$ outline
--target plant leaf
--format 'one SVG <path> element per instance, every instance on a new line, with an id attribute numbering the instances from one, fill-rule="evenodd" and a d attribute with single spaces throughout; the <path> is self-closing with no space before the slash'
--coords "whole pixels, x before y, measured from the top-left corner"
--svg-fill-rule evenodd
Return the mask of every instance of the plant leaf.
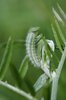
<path id="1" fill-rule="evenodd" d="M 28 57 L 26 55 L 22 62 L 20 66 L 19 71 L 21 77 L 24 78 L 27 72 L 28 68 Z"/>
<path id="2" fill-rule="evenodd" d="M 16 84 L 14 85 L 16 85 L 20 88 L 21 88 L 23 81 L 21 78 L 19 73 L 17 69 L 14 65 L 15 64 L 11 64 L 10 69 L 12 76 Z"/>
<path id="3" fill-rule="evenodd" d="M 63 20 L 62 19 L 53 7 L 52 10 L 54 14 L 58 21 L 63 23 L 64 24 Z"/>
<path id="4" fill-rule="evenodd" d="M 12 57 L 12 54 L 13 42 L 11 38 L 12 37 L 9 37 L 5 50 L 5 52 L 4 52 L 2 60 L 0 66 L 0 79 L 2 80 L 4 77 L 9 67 L 10 62 Z"/>
<path id="5" fill-rule="evenodd" d="M 35 91 L 38 91 L 41 87 L 46 86 L 46 83 L 48 78 L 46 74 L 42 74 L 37 80 L 35 84 L 34 85 Z"/>
<path id="6" fill-rule="evenodd" d="M 55 19 L 56 26 L 58 30 L 58 33 L 62 40 L 65 45 L 66 40 L 63 34 L 59 25 L 58 21 Z"/>
<path id="7" fill-rule="evenodd" d="M 66 15 L 58 3 L 57 5 L 59 10 L 64 19 L 66 20 Z"/>
<path id="8" fill-rule="evenodd" d="M 46 37 L 43 37 L 45 48 L 46 46 L 46 51 L 48 55 L 48 56 L 51 60 L 51 55 L 50 51 L 48 47 L 48 44 L 45 38 Z"/>
<path id="9" fill-rule="evenodd" d="M 40 59 L 41 59 L 42 53 L 41 55 L 42 48 L 44 44 L 44 41 L 42 39 L 38 42 L 37 49 L 37 53 Z"/>
<path id="10" fill-rule="evenodd" d="M 62 50 L 60 42 L 57 34 L 54 27 L 52 26 L 54 25 L 51 25 L 54 36 L 56 43 L 58 47 L 62 54 Z"/>

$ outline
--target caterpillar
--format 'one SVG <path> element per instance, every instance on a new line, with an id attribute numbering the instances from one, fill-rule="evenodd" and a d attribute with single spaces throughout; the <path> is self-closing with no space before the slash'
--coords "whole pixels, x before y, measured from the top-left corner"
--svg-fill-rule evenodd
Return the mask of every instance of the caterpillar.
<path id="1" fill-rule="evenodd" d="M 50 58 L 48 56 L 47 53 L 45 54 L 46 49 L 44 44 L 44 41 L 42 40 L 42 45 L 41 45 L 42 47 L 41 47 L 42 51 L 41 52 L 43 51 L 42 55 L 43 57 L 40 57 L 39 54 L 37 52 L 36 44 L 38 41 L 42 37 L 42 35 L 39 35 L 36 33 L 38 29 L 37 28 L 32 28 L 28 33 L 27 37 L 26 37 L 26 52 L 27 52 L 27 55 L 30 60 L 35 67 L 40 67 L 45 73 L 48 77 L 51 77 L 51 73 L 49 69 L 50 67 L 49 66 L 50 66 Z M 48 44 L 50 47 L 54 51 L 54 44 L 52 40 L 46 40 Z M 46 60 L 45 60 L 44 55 L 46 56 Z M 46 61 L 44 62 L 44 60 Z M 44 57 L 44 60 L 43 60 Z M 39 44 L 38 44 L 39 45 Z M 51 56 L 52 56 L 52 55 Z"/>
<path id="2" fill-rule="evenodd" d="M 41 66 L 41 61 L 36 52 L 36 47 L 35 47 L 37 35 L 36 32 L 38 29 L 39 28 L 32 28 L 28 33 L 27 37 L 26 38 L 26 49 L 27 55 L 32 63 L 33 63 L 34 66 L 39 67 Z"/>

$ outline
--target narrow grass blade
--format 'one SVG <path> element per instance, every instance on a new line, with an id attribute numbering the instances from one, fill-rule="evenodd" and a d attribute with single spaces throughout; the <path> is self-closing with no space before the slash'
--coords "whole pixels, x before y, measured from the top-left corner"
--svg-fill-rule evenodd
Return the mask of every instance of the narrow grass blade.
<path id="1" fill-rule="evenodd" d="M 16 67 L 12 64 L 11 63 L 10 69 L 12 76 L 15 82 L 15 86 L 16 85 L 20 88 L 22 88 L 22 84 L 24 83 L 20 76 L 20 75 Z"/>
<path id="2" fill-rule="evenodd" d="M 46 51 L 49 58 L 51 59 L 51 55 L 50 51 L 48 47 L 48 44 L 45 38 L 46 37 L 43 37 L 45 48 L 46 46 Z"/>
<path id="3" fill-rule="evenodd" d="M 48 77 L 46 74 L 42 74 L 37 80 L 35 84 L 34 85 L 35 91 L 37 92 L 41 87 L 46 86 L 46 84 Z"/>
<path id="4" fill-rule="evenodd" d="M 62 40 L 65 45 L 66 40 L 63 34 L 59 25 L 58 21 L 55 19 L 56 26 L 58 30 L 58 33 Z"/>
<path id="5" fill-rule="evenodd" d="M 50 51 L 57 63 L 59 63 L 59 61 L 58 57 L 57 57 L 55 52 L 52 52 L 54 51 L 50 48 L 49 44 L 48 47 Z M 51 61 L 53 59 L 52 57 Z"/>
<path id="6" fill-rule="evenodd" d="M 63 23 L 63 21 L 61 17 L 59 15 L 53 7 L 52 10 L 54 14 L 54 15 L 57 19 L 58 21 Z"/>
<path id="7" fill-rule="evenodd" d="M 20 66 L 19 71 L 21 77 L 24 78 L 27 72 L 28 68 L 28 57 L 26 55 L 22 62 Z"/>
<path id="8" fill-rule="evenodd" d="M 38 42 L 37 49 L 37 54 L 39 57 L 41 60 L 42 53 L 41 55 L 42 48 L 44 44 L 44 41 L 42 39 Z M 38 55 L 38 54 L 39 54 L 40 55 Z"/>
<path id="9" fill-rule="evenodd" d="M 4 52 L 2 60 L 0 66 L 0 79 L 2 80 L 6 74 L 7 71 L 12 57 L 12 53 L 13 43 L 11 39 L 11 36 L 8 40 L 5 50 L 5 52 Z"/>
<path id="10" fill-rule="evenodd" d="M 58 3 L 57 5 L 59 10 L 64 19 L 66 20 L 66 15 Z"/>
<path id="11" fill-rule="evenodd" d="M 57 34 L 54 27 L 52 26 L 54 25 L 51 25 L 54 36 L 56 43 L 61 53 L 62 53 L 62 50 L 60 42 Z"/>

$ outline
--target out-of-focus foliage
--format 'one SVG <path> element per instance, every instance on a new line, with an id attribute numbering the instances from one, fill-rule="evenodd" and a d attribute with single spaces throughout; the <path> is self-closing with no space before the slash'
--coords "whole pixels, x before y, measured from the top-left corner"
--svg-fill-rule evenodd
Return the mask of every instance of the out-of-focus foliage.
<path id="1" fill-rule="evenodd" d="M 43 73 L 42 70 L 35 68 L 30 64 L 26 75 L 24 80 L 21 80 L 21 79 L 18 72 L 17 71 L 19 68 L 19 66 L 26 53 L 25 46 L 25 40 L 27 33 L 28 29 L 34 26 L 38 26 L 40 27 L 40 31 L 48 38 L 51 39 L 53 38 L 54 40 L 51 28 L 51 22 L 54 22 L 52 10 L 52 6 L 53 7 L 57 8 L 57 1 L 60 4 L 66 14 L 66 1 L 64 0 L 0 0 L 0 46 L 1 44 L 1 43 L 6 42 L 10 35 L 11 37 L 12 35 L 12 39 L 15 40 L 24 40 L 24 42 L 15 44 L 13 50 L 12 61 L 9 69 L 8 70 L 6 75 L 5 76 L 4 80 L 13 85 L 16 84 L 16 87 L 18 83 L 19 84 L 18 87 L 26 91 L 26 92 L 30 92 L 33 95 L 35 95 L 33 88 L 34 87 L 32 87 L 35 82 L 39 76 Z M 58 100 L 65 100 L 66 98 L 65 92 L 66 90 L 66 81 L 65 77 L 66 73 L 66 67 L 65 69 L 66 64 L 65 62 L 60 79 L 58 93 Z M 21 97 L 21 96 L 16 94 L 9 90 L 0 86 L 0 100 L 19 100 L 26 100 L 26 99 Z M 36 97 L 40 100 L 41 97 L 44 96 L 45 96 L 45 100 L 49 100 L 50 96 L 50 89 L 49 87 L 45 88 L 45 87 L 41 89 L 41 90 L 37 92 Z M 5 49 L 4 45 L 1 49 L 0 47 L 0 61 L 1 63 L 2 57 Z M 66 28 L 62 29 L 66 37 Z M 16 82 L 19 80 L 23 82 L 22 83 L 21 85 L 20 82 Z M 58 51 L 57 50 L 59 56 L 60 55 Z M 16 72 L 18 76 L 15 75 Z"/>

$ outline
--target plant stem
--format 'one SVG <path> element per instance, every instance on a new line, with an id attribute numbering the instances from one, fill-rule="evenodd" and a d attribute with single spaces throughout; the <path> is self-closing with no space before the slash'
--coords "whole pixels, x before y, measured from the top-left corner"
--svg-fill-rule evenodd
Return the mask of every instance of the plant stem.
<path id="1" fill-rule="evenodd" d="M 25 43 L 25 40 L 14 40 L 13 44 L 19 44 L 22 43 L 20 44 Z M 0 44 L 0 48 L 5 47 L 7 43 L 8 42 L 4 42 Z"/>
<path id="2" fill-rule="evenodd" d="M 52 87 L 51 96 L 51 100 L 56 100 L 57 96 L 57 91 L 59 78 L 62 70 L 63 66 L 66 56 L 66 45 L 65 48 L 63 52 L 62 56 L 57 69 L 57 74 L 52 83 Z"/>
<path id="3" fill-rule="evenodd" d="M 1 81 L 0 80 L 0 85 L 9 89 L 17 93 L 22 96 L 23 96 L 29 100 L 37 100 L 37 99 L 33 97 L 29 94 L 25 92 L 24 91 L 17 88 L 5 82 Z"/>

